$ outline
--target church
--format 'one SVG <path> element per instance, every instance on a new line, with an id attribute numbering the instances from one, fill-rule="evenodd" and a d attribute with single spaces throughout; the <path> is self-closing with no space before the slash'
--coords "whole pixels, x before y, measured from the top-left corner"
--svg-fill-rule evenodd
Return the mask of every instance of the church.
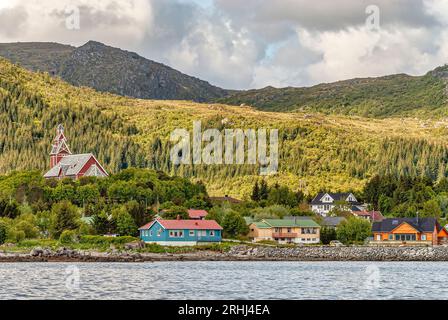
<path id="1" fill-rule="evenodd" d="M 53 142 L 52 149 L 50 155 L 50 170 L 43 176 L 49 179 L 54 178 L 58 179 L 67 178 L 77 179 L 83 176 L 105 177 L 109 175 L 92 153 L 84 154 L 72 154 L 68 146 L 66 138 L 64 134 L 64 128 L 62 125 L 58 125 L 57 130 L 57 134 Z"/>

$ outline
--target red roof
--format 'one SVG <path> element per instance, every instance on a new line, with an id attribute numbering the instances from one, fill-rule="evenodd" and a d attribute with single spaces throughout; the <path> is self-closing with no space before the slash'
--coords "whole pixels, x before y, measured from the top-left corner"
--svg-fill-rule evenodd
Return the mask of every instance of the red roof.
<path id="1" fill-rule="evenodd" d="M 203 218 L 207 216 L 208 214 L 209 213 L 205 210 L 198 210 L 191 209 L 187 210 L 188 214 L 191 219 Z"/>
<path id="2" fill-rule="evenodd" d="M 146 224 L 138 229 L 139 230 L 146 230 L 150 228 L 151 226 L 155 221 L 153 221 L 151 222 Z"/>
<path id="3" fill-rule="evenodd" d="M 160 219 L 153 221 L 138 229 L 140 230 L 146 230 L 150 228 L 156 221 L 160 223 L 163 228 L 171 230 L 172 229 L 179 229 L 202 230 L 222 230 L 223 228 L 214 220 L 167 220 Z"/>

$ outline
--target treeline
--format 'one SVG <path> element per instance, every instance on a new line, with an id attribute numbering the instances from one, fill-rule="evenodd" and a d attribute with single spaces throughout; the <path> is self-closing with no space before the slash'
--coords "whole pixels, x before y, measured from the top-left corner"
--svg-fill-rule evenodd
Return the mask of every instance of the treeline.
<path id="1" fill-rule="evenodd" d="M 416 177 L 404 176 L 398 177 L 390 175 L 377 175 L 370 180 L 366 185 L 363 192 L 364 200 L 372 205 L 374 209 L 379 210 L 384 214 L 393 216 L 404 217 L 415 217 L 417 213 L 421 216 L 442 217 L 446 217 L 448 213 L 448 178 L 443 178 L 437 181 L 427 177 Z"/>
<path id="2" fill-rule="evenodd" d="M 126 169 L 115 175 L 105 178 L 84 177 L 78 180 L 67 179 L 59 180 L 45 180 L 39 172 L 14 172 L 8 175 L 0 176 L 0 224 L 6 231 L 8 241 L 17 242 L 24 239 L 39 238 L 51 238 L 58 239 L 65 230 L 81 235 L 100 235 L 110 233 L 117 233 L 123 236 L 138 236 L 137 228 L 152 220 L 161 206 L 169 211 L 182 209 L 184 213 L 187 208 L 200 206 L 206 208 L 211 206 L 205 187 L 201 182 L 193 183 L 184 178 L 169 176 L 162 172 L 144 169 Z"/>

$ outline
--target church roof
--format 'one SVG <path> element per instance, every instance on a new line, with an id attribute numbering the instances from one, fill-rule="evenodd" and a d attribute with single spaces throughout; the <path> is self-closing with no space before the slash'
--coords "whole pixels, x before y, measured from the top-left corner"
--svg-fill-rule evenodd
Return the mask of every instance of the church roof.
<path id="1" fill-rule="evenodd" d="M 82 169 L 85 165 L 92 157 L 96 159 L 93 154 L 89 153 L 90 154 L 82 154 L 68 155 L 63 157 L 58 164 L 57 164 L 47 172 L 44 176 L 45 178 L 49 178 L 63 176 L 76 176 Z"/>
<path id="2" fill-rule="evenodd" d="M 52 146 L 52 149 L 50 155 L 54 155 L 58 154 L 62 151 L 66 151 L 69 154 L 71 154 L 71 152 L 68 146 L 65 141 L 66 140 L 62 140 Z"/>

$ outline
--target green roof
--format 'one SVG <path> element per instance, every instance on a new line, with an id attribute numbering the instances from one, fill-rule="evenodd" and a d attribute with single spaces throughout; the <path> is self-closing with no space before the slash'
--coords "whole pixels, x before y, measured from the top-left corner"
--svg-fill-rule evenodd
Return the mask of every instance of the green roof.
<path id="1" fill-rule="evenodd" d="M 272 227 L 264 222 L 253 222 L 254 225 L 258 228 L 270 228 Z"/>
<path id="2" fill-rule="evenodd" d="M 314 221 L 310 219 L 285 220 L 281 219 L 264 219 L 263 222 L 268 225 L 272 227 L 319 227 L 321 226 Z"/>
<path id="3" fill-rule="evenodd" d="M 243 217 L 247 225 L 249 225 L 254 222 L 254 218 L 250 217 Z"/>

